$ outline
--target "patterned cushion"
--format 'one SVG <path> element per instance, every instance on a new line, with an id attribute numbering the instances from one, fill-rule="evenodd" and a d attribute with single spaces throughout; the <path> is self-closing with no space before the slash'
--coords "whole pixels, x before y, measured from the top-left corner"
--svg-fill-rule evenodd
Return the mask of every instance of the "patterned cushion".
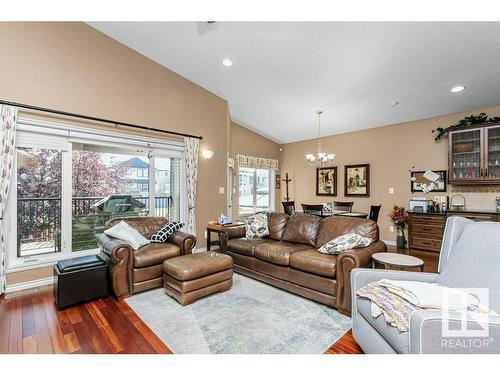
<path id="1" fill-rule="evenodd" d="M 369 246 L 372 241 L 371 239 L 362 236 L 356 233 L 350 233 L 348 234 L 342 235 L 328 242 L 324 245 L 318 249 L 319 252 L 327 254 L 338 254 L 345 250 L 356 248 Z"/>
<path id="2" fill-rule="evenodd" d="M 117 224 L 110 228 L 104 231 L 105 234 L 111 237 L 123 240 L 130 244 L 133 249 L 137 250 L 141 247 L 151 242 L 144 237 L 134 228 L 124 221 L 122 220 Z"/>
<path id="3" fill-rule="evenodd" d="M 245 219 L 246 235 L 247 238 L 259 238 L 270 235 L 269 234 L 267 217 L 267 213 L 258 213 Z"/>
<path id="4" fill-rule="evenodd" d="M 154 243 L 163 243 L 167 242 L 170 236 L 176 231 L 183 227 L 184 225 L 183 223 L 173 222 L 168 222 L 168 223 L 155 233 L 151 236 L 151 242 Z"/>

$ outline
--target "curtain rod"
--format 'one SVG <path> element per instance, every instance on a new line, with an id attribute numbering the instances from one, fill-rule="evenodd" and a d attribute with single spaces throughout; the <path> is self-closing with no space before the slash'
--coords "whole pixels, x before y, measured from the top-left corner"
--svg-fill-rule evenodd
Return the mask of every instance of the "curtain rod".
<path id="1" fill-rule="evenodd" d="M 3 104 L 38 111 L 56 114 L 64 116 L 79 118 L 94 121 L 112 124 L 122 126 L 150 131 L 152 131 L 186 137 L 202 139 L 204 137 L 195 135 L 187 134 L 178 132 L 152 128 L 145 126 L 127 123 L 119 121 L 110 120 L 96 117 L 69 112 L 53 109 L 35 106 L 31 105 L 8 101 L 0 99 L 0 104 Z"/>

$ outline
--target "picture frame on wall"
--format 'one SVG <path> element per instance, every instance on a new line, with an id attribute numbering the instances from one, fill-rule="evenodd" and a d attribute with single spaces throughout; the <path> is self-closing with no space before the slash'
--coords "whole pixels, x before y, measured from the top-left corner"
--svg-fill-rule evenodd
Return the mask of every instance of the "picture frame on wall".
<path id="1" fill-rule="evenodd" d="M 418 192 L 423 192 L 424 185 L 428 185 L 431 181 L 430 181 L 424 177 L 425 171 L 411 171 L 411 177 L 410 181 L 411 187 L 411 193 Z M 447 192 L 447 170 L 440 170 L 434 171 L 433 172 L 439 175 L 439 179 L 434 182 L 435 187 L 430 191 L 435 192 Z"/>
<path id="2" fill-rule="evenodd" d="M 337 196 L 337 167 L 325 167 L 323 168 L 317 168 L 316 179 L 316 196 Z"/>
<path id="3" fill-rule="evenodd" d="M 344 182 L 345 197 L 370 197 L 370 164 L 357 164 L 355 165 L 345 165 Z"/>

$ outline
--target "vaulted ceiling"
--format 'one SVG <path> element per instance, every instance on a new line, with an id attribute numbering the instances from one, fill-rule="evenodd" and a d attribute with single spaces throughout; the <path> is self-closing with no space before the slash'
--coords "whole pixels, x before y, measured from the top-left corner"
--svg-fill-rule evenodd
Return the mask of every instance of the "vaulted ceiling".
<path id="1" fill-rule="evenodd" d="M 206 23 L 188 22 L 93 22 L 89 24 L 100 31 L 227 100 L 233 121 L 281 143 L 313 138 L 317 136 L 317 109 L 323 109 L 322 135 L 331 135 L 473 109 L 500 103 L 500 23 L 470 23 L 308 22 L 218 22 L 207 27 Z M 466 90 L 457 94 L 450 93 L 450 88 L 458 84 L 466 86 Z M 234 65 L 227 67 L 221 63 L 224 58 L 230 59 Z M 400 102 L 395 107 L 388 104 L 395 101 Z"/>

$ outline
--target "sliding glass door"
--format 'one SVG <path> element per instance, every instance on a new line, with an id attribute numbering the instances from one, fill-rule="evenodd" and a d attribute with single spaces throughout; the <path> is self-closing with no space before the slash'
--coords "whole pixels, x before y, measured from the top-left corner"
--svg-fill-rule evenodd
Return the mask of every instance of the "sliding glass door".
<path id="1" fill-rule="evenodd" d="M 107 137 L 90 133 L 75 133 L 78 137 L 67 131 L 41 129 L 39 134 L 21 126 L 16 143 L 16 171 L 8 204 L 10 225 L 9 250 L 9 267 L 20 267 L 40 263 L 46 263 L 66 257 L 71 257 L 75 251 L 82 255 L 98 252 L 97 238 L 104 231 L 106 222 L 114 218 L 150 216 L 159 216 L 178 221 L 185 218 L 185 193 L 183 150 L 182 145 L 166 146 L 158 143 L 140 142 L 134 138 Z"/>
<path id="2" fill-rule="evenodd" d="M 17 249 L 18 257 L 32 256 L 50 253 L 56 253 L 61 251 L 61 210 L 62 188 L 62 151 L 53 149 L 37 147 L 18 147 L 16 151 L 17 155 Z"/>
<path id="3" fill-rule="evenodd" d="M 131 148 L 117 147 L 73 142 L 72 148 L 72 251 L 81 251 L 97 248 L 97 238 L 105 229 L 105 224 L 108 220 L 118 217 L 130 217 L 147 216 L 149 212 L 149 161 L 146 150 L 135 150 Z"/>
<path id="4" fill-rule="evenodd" d="M 178 157 L 168 157 L 156 156 L 154 160 L 155 178 L 154 182 L 155 200 L 154 198 L 155 210 L 154 215 L 167 217 L 173 221 L 181 221 L 181 159 Z"/>

